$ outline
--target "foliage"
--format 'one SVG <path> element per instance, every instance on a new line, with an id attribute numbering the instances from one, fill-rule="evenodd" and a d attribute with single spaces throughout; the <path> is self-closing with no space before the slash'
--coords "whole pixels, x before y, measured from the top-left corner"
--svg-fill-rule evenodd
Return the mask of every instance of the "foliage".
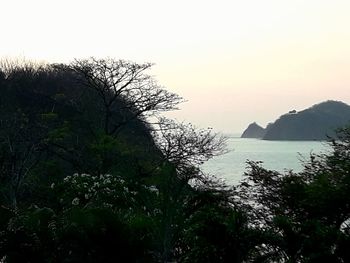
<path id="1" fill-rule="evenodd" d="M 69 66 L 77 73 L 82 84 L 96 92 L 96 96 L 100 99 L 102 107 L 103 125 L 104 132 L 108 135 L 114 135 L 125 124 L 136 118 L 143 118 L 147 116 L 153 115 L 159 112 L 173 110 L 182 100 L 178 95 L 168 92 L 157 84 L 150 76 L 144 73 L 153 65 L 149 63 L 139 64 L 121 60 L 89 58 L 91 59 L 77 60 Z M 118 119 L 112 116 L 116 115 L 120 115 Z"/>
<path id="2" fill-rule="evenodd" d="M 190 124 L 180 123 L 160 117 L 160 113 L 175 108 L 182 99 L 159 86 L 146 72 L 152 64 L 138 64 L 119 60 L 90 58 L 86 60 L 78 60 L 68 65 L 59 64 L 51 65 L 20 64 L 5 62 L 0 69 L 0 88 L 3 94 L 0 104 L 0 262 L 273 262 L 348 262 L 350 258 L 348 250 L 350 243 L 350 201 L 349 197 L 350 177 L 350 128 L 340 131 L 338 138 L 331 140 L 333 151 L 327 155 L 311 155 L 302 172 L 282 174 L 263 168 L 260 163 L 250 162 L 245 181 L 233 189 L 201 170 L 203 162 L 225 152 L 226 138 L 208 129 L 198 129 Z M 157 117 L 157 123 L 151 123 L 149 116 Z"/>
<path id="3" fill-rule="evenodd" d="M 338 138 L 330 141 L 333 150 L 330 154 L 316 155 L 312 154 L 309 162 L 304 163 L 304 170 L 300 173 L 291 172 L 284 174 L 264 169 L 259 163 L 249 162 L 250 171 L 246 174 L 247 178 L 238 188 L 241 205 L 250 212 L 251 222 L 268 234 L 269 238 L 265 242 L 265 256 L 272 258 L 276 261 L 301 262 L 346 262 L 349 258 L 348 253 L 344 251 L 343 247 L 349 245 L 349 235 L 347 223 L 350 217 L 350 200 L 348 194 L 350 190 L 349 172 L 350 164 L 349 152 L 350 148 L 349 140 L 350 132 L 349 127 L 338 131 Z"/>
<path id="4" fill-rule="evenodd" d="M 179 238 L 183 235 L 187 218 L 196 211 L 191 201 L 196 194 L 196 189 L 190 180 L 203 178 L 199 164 L 223 151 L 224 139 L 210 131 L 198 131 L 193 127 L 161 119 L 161 129 L 151 125 L 148 116 L 159 116 L 160 112 L 174 109 L 183 99 L 159 86 L 152 77 L 145 73 L 152 64 L 138 64 L 120 60 L 91 58 L 86 60 L 77 60 L 69 65 L 57 64 L 3 63 L 1 70 L 1 86 L 2 96 L 0 122 L 2 129 L 0 134 L 1 152 L 1 200 L 2 205 L 0 259 L 7 262 L 114 262 L 122 258 L 128 258 L 128 262 L 168 261 L 181 258 L 185 250 L 179 246 Z M 174 147 L 171 156 L 167 156 L 164 150 Z M 170 138 L 172 142 L 165 146 L 164 142 Z"/>
<path id="5" fill-rule="evenodd" d="M 206 161 L 214 157 L 225 153 L 226 141 L 227 138 L 216 133 L 213 133 L 211 129 L 197 129 L 191 124 L 177 123 L 172 120 L 163 118 L 159 120 L 158 128 L 154 134 L 154 138 L 157 145 L 163 154 L 163 158 L 175 166 L 179 174 L 186 177 L 187 180 L 193 179 L 198 173 L 198 169 L 196 169 Z"/>

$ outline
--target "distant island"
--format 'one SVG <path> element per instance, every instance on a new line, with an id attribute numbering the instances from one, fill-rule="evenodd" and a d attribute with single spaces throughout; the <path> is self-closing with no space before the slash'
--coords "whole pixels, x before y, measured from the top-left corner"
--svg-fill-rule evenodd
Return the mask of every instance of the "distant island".
<path id="1" fill-rule="evenodd" d="M 257 138 L 267 140 L 323 140 L 327 138 L 327 136 L 333 136 L 336 129 L 350 124 L 350 106 L 342 102 L 330 100 L 312 106 L 312 107 L 306 109 L 298 112 L 293 110 L 279 117 L 275 122 L 271 123 L 265 128 L 260 126 L 255 122 L 249 125 L 246 130 L 242 133 L 241 138 Z"/>
<path id="2" fill-rule="evenodd" d="M 257 124 L 256 122 L 252 123 L 251 123 L 246 130 L 245 130 L 241 136 L 241 138 L 259 138 L 259 139 L 264 137 L 265 133 L 265 129 Z"/>

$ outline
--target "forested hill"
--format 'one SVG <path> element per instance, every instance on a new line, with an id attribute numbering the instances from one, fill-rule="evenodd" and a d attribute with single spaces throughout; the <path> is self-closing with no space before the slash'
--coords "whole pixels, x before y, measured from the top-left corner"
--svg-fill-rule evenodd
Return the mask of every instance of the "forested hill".
<path id="1" fill-rule="evenodd" d="M 349 124 L 350 120 L 350 106 L 342 102 L 329 100 L 315 105 L 304 110 L 298 112 L 294 110 L 281 116 L 273 123 L 269 124 L 267 128 L 263 131 L 260 131 L 259 134 L 263 134 L 263 136 L 258 136 L 254 138 L 261 138 L 265 140 L 323 140 L 327 139 L 327 136 L 334 136 L 335 130 Z"/>
<path id="2" fill-rule="evenodd" d="M 334 135 L 334 130 L 344 126 L 350 122 L 350 106 L 342 102 L 336 101 L 326 101 L 299 112 L 294 113 L 290 113 L 283 115 L 270 126 L 263 139 L 270 140 L 325 140 L 328 134 L 330 136 Z"/>
<path id="3" fill-rule="evenodd" d="M 301 173 L 290 171 L 286 174 L 264 169 L 260 163 L 249 162 L 245 178 L 238 186 L 230 187 L 201 169 L 204 162 L 225 151 L 226 138 L 208 129 L 196 129 L 192 124 L 180 123 L 162 117 L 162 112 L 175 109 L 182 100 L 179 96 L 165 90 L 147 72 L 151 64 L 138 64 L 122 60 L 89 58 L 85 60 L 76 60 L 67 65 L 47 65 L 8 63 L 0 62 L 0 263 L 21 262 L 32 263 L 55 262 L 120 262 L 143 263 L 176 262 L 191 263 L 242 262 L 350 262 L 350 230 L 349 226 L 350 210 L 349 154 L 350 129 L 344 129 L 332 143 L 334 151 L 328 156 L 312 156 Z M 347 109 L 348 105 L 328 102 L 294 115 L 322 113 L 332 116 Z"/>
<path id="4" fill-rule="evenodd" d="M 126 89 L 120 91 L 119 96 L 113 96 L 112 90 L 98 87 L 108 80 L 86 79 L 83 71 L 92 73 L 92 66 L 85 62 L 85 68 L 76 66 L 56 65 L 29 65 L 21 66 L 14 64 L 2 68 L 0 79 L 1 96 L 0 101 L 0 137 L 2 149 L 2 159 L 12 170 L 3 169 L 3 183 L 0 188 L 0 200 L 6 196 L 6 202 L 13 203 L 29 200 L 25 192 L 30 192 L 32 199 L 43 190 L 25 180 L 34 177 L 43 184 L 55 182 L 68 174 L 76 172 L 95 173 L 109 173 L 115 171 L 122 173 L 126 170 L 128 175 L 135 173 L 136 166 L 125 165 L 132 160 L 138 160 L 140 164 L 157 156 L 157 151 L 148 126 L 143 120 L 146 111 L 144 107 L 151 111 L 151 103 L 158 107 L 162 103 L 147 102 L 137 104 L 125 99 L 123 93 Z M 14 187 L 12 182 L 4 179 L 14 173 L 18 181 Z M 12 161 L 6 154 L 14 154 L 16 159 Z M 133 89 L 137 87 L 131 83 Z M 131 64 L 123 66 L 131 66 L 135 66 Z M 6 142 L 12 146 L 9 148 Z M 136 91 L 134 97 L 138 96 Z"/>

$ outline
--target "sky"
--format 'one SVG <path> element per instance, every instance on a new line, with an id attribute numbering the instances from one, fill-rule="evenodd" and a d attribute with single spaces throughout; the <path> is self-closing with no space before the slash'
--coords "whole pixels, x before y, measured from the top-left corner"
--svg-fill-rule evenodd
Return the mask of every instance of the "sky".
<path id="1" fill-rule="evenodd" d="M 0 58 L 23 58 L 49 62 L 68 62 L 76 58 L 96 57 L 100 58 L 107 57 L 130 60 L 140 63 L 147 62 L 155 63 L 150 73 L 161 85 L 185 98 L 186 102 L 180 105 L 180 109 L 167 115 L 180 121 L 190 122 L 199 127 L 211 127 L 215 130 L 227 133 L 241 133 L 250 123 L 255 121 L 263 126 L 291 110 L 301 110 L 320 102 L 331 99 L 350 103 L 350 0 L 215 0 L 211 1 L 183 0 L 172 1 L 164 0 L 113 0 L 0 0 L 0 21 L 1 27 Z"/>

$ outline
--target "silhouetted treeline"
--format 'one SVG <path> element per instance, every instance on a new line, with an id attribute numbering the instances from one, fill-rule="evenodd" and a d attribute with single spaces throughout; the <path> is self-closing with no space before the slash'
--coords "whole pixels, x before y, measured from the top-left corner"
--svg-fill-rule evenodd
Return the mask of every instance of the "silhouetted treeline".
<path id="1" fill-rule="evenodd" d="M 139 64 L 120 60 L 91 58 L 86 60 L 77 60 L 68 65 L 3 62 L 0 71 L 0 256 L 0 262 L 348 262 L 350 204 L 349 194 L 350 180 L 350 129 L 339 131 L 339 140 L 330 141 L 334 151 L 324 156 L 311 156 L 303 172 L 282 174 L 264 169 L 259 163 L 250 162 L 244 181 L 238 187 L 229 187 L 200 170 L 201 164 L 212 157 L 225 152 L 225 138 L 209 130 L 199 130 L 190 124 L 180 123 L 163 118 L 161 112 L 175 109 L 182 99 L 157 84 L 147 73 L 152 64 Z"/>

